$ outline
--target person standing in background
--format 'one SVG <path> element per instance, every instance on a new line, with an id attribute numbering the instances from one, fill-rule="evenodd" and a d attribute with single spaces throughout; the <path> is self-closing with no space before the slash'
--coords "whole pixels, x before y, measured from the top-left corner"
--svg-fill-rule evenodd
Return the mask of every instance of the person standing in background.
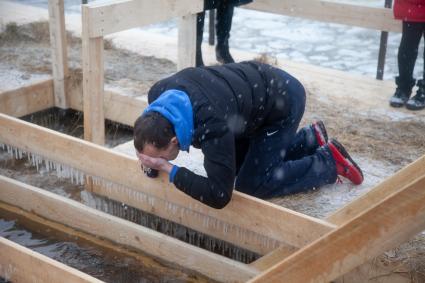
<path id="1" fill-rule="evenodd" d="M 204 12 L 198 13 L 197 16 L 197 29 L 196 52 L 196 67 L 204 66 L 201 47 L 202 44 L 205 14 L 205 10 L 217 9 L 216 18 L 216 33 L 217 37 L 216 56 L 217 61 L 223 64 L 229 63 L 233 63 L 234 61 L 229 51 L 229 40 L 234 8 L 236 6 L 247 4 L 253 1 L 251 0 L 204 0 Z"/>
<path id="2" fill-rule="evenodd" d="M 398 52 L 398 61 L 399 75 L 396 79 L 397 88 L 394 95 L 390 98 L 390 105 L 393 107 L 405 107 L 410 110 L 420 110 L 425 108 L 425 47 L 424 50 L 424 65 L 423 78 L 417 81 L 418 89 L 415 96 L 411 97 L 412 89 L 416 82 L 413 76 L 414 67 L 418 54 L 419 45 L 422 37 L 425 37 L 425 0 L 395 0 L 394 7 L 394 15 L 396 19 L 402 20 L 402 36 Z"/>

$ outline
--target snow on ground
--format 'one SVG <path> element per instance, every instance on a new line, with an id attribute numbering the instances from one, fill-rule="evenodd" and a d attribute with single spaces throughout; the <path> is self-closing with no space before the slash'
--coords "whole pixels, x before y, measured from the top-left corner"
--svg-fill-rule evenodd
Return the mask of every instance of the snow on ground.
<path id="1" fill-rule="evenodd" d="M 42 74 L 36 74 L 24 72 L 19 71 L 7 65 L 0 62 L 0 74 L 1 72 L 0 81 L 0 92 L 15 89 L 21 87 L 25 85 L 33 84 L 50 78 L 50 75 Z"/>
<path id="2" fill-rule="evenodd" d="M 272 14 L 237 8 L 234 15 L 230 43 L 232 48 L 249 52 L 264 53 L 297 62 L 304 62 L 316 65 L 374 77 L 376 72 L 380 36 L 380 32 L 361 28 L 320 22 L 303 19 Z M 133 45 L 133 47 L 126 47 L 134 50 L 139 43 L 138 38 L 149 36 L 169 37 L 176 41 L 177 35 L 176 20 L 156 24 L 145 27 L 124 32 L 122 36 L 136 39 L 134 43 L 126 41 L 125 45 Z M 400 34 L 389 33 L 387 56 L 385 71 L 385 78 L 391 80 L 397 75 L 397 52 L 400 39 Z M 67 28 L 80 34 L 80 0 L 68 0 L 64 2 L 67 15 Z M 42 8 L 33 16 L 40 18 L 43 8 L 47 17 L 47 0 L 13 0 L 13 2 L 36 6 Z M 344 2 L 350 4 L 378 7 L 384 7 L 384 0 L 364 0 L 360 1 L 346 0 L 334 0 L 334 2 Z M 415 73 L 418 78 L 422 75 L 423 65 L 422 52 L 420 52 L 415 69 Z M 27 8 L 14 10 L 14 14 L 22 21 Z M 206 43 L 208 36 L 208 17 L 206 17 L 204 39 Z M 0 8 L 7 6 L 8 1 L 0 1 Z M 120 32 L 111 37 L 121 37 Z M 13 15 L 6 15 L 7 20 Z M 162 51 L 156 55 L 160 57 Z M 0 9 L 0 18 L 3 16 Z M 72 17 L 79 20 L 70 20 Z M 161 58 L 170 58 L 166 56 Z"/>
<path id="3" fill-rule="evenodd" d="M 362 169 L 365 177 L 363 184 L 359 186 L 354 186 L 347 180 L 343 180 L 343 183 L 332 184 L 305 194 L 300 194 L 281 199 L 271 200 L 274 202 L 295 210 L 304 213 L 317 217 L 323 217 L 334 211 L 359 196 L 367 192 L 383 180 L 397 171 L 396 167 L 379 161 L 370 159 L 353 156 L 353 157 Z M 181 151 L 176 160 L 172 161 L 172 163 L 181 167 L 185 167 L 202 176 L 206 176 L 205 170 L 203 166 L 203 161 L 204 157 L 201 150 L 191 147 L 189 153 Z M 133 141 L 129 141 L 114 148 L 115 151 L 131 156 L 135 156 L 135 150 L 133 145 Z"/>

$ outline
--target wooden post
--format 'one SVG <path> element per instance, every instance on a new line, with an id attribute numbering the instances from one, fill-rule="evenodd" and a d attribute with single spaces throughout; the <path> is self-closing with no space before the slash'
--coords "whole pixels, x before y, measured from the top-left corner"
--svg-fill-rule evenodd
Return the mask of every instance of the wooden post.
<path id="1" fill-rule="evenodd" d="M 424 175 L 385 198 L 379 203 L 337 229 L 322 237 L 248 282 L 329 282 L 335 279 L 388 250 L 405 242 L 418 233 L 425 229 L 425 175 Z"/>
<path id="2" fill-rule="evenodd" d="M 380 42 L 379 52 L 378 59 L 377 71 L 376 75 L 376 79 L 381 80 L 383 80 L 384 75 L 385 61 L 387 48 L 388 36 L 388 31 L 381 31 Z M 391 8 L 392 4 L 392 0 L 385 0 L 385 8 Z"/>
<path id="3" fill-rule="evenodd" d="M 178 29 L 178 70 L 180 70 L 189 67 L 194 67 L 196 62 L 196 36 L 197 14 L 189 14 L 179 18 Z"/>
<path id="4" fill-rule="evenodd" d="M 104 145 L 105 139 L 104 107 L 104 77 L 103 54 L 104 50 L 103 43 L 103 37 L 90 37 L 89 29 L 90 25 L 89 10 L 84 4 L 82 7 L 82 50 L 83 56 L 82 60 L 83 64 L 83 98 L 84 120 L 84 139 L 100 145 Z"/>
<path id="5" fill-rule="evenodd" d="M 68 75 L 67 50 L 66 32 L 65 28 L 64 5 L 63 0 L 48 0 L 49 24 L 52 58 L 52 68 L 54 87 L 55 106 L 65 109 L 68 108 L 65 92 L 65 79 Z"/>

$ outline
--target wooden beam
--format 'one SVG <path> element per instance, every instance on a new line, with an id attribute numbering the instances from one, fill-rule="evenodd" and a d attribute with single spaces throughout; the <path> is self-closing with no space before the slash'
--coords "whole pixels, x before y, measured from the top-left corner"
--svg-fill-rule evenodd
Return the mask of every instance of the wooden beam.
<path id="1" fill-rule="evenodd" d="M 50 108 L 54 106 L 53 87 L 53 81 L 49 79 L 32 85 L 0 93 L 0 112 L 14 117 L 21 117 L 32 113 Z"/>
<path id="2" fill-rule="evenodd" d="M 51 283 L 62 282 L 77 283 L 88 282 L 99 283 L 103 282 L 93 277 L 45 256 L 15 243 L 0 236 L 0 277 L 4 278 L 6 281 L 17 282 L 40 282 Z"/>
<path id="3" fill-rule="evenodd" d="M 133 127 L 135 121 L 141 114 L 148 104 L 147 101 L 143 101 L 129 96 L 125 96 L 109 91 L 105 91 L 104 107 L 105 109 L 105 118 L 126 125 Z"/>
<path id="4" fill-rule="evenodd" d="M 244 8 L 288 16 L 304 18 L 313 20 L 361 27 L 371 29 L 394 32 L 401 32 L 401 21 L 394 20 L 392 9 L 386 8 L 379 8 L 348 4 L 337 3 L 329 1 L 309 0 L 287 0 L 283 1 L 277 0 L 255 0 L 251 4 L 242 6 Z"/>
<path id="5" fill-rule="evenodd" d="M 196 63 L 196 47 L 197 25 L 197 14 L 189 14 L 179 18 L 178 27 L 178 62 L 177 66 L 178 70 L 181 70 L 188 67 L 195 67 Z"/>
<path id="6" fill-rule="evenodd" d="M 342 275 L 388 250 L 401 244 L 425 229 L 425 174 L 406 186 L 397 190 L 376 205 L 364 212 L 334 231 L 322 237 L 248 282 L 330 282 Z"/>
<path id="7" fill-rule="evenodd" d="M 77 202 L 55 194 L 0 175 L 0 200 L 6 203 L 20 208 L 55 222 L 61 223 L 86 233 L 104 238 L 121 245 L 139 250 L 173 264 L 196 271 L 217 281 L 245 281 L 254 276 L 257 272 L 243 264 L 188 244 L 155 231 L 86 206 Z"/>
<path id="8" fill-rule="evenodd" d="M 35 153 L 49 160 L 70 166 L 85 173 L 121 185 L 122 189 L 110 190 L 112 195 L 120 195 L 127 200 L 129 205 L 137 204 L 144 209 L 157 215 L 238 245 L 242 240 L 258 245 L 258 249 L 269 251 L 277 245 L 273 241 L 282 242 L 297 247 L 303 246 L 335 228 L 335 226 L 324 221 L 295 212 L 262 200 L 234 191 L 232 201 L 223 209 L 219 210 L 213 209 L 191 198 L 175 188 L 168 180 L 168 176 L 162 174 L 156 179 L 147 178 L 141 171 L 136 158 L 132 158 L 94 144 L 75 138 L 4 115 L 0 113 L 0 142 L 11 145 L 26 151 Z M 241 230 L 251 232 L 252 237 L 247 238 L 240 234 Z M 274 245 L 270 247 L 262 237 L 268 237 Z M 198 223 L 205 221 L 202 225 Z"/>
<path id="9" fill-rule="evenodd" d="M 380 202 L 382 199 L 398 190 L 401 186 L 402 188 L 413 180 L 425 175 L 425 155 L 397 172 L 380 183 L 367 193 L 350 202 L 345 206 L 338 210 L 327 218 L 328 221 L 339 226 L 349 221 L 361 213 Z"/>
<path id="10" fill-rule="evenodd" d="M 32 85 L 0 93 L 0 113 L 15 117 L 21 117 L 33 113 L 54 107 L 53 80 L 49 79 Z M 132 127 L 136 119 L 147 106 L 147 102 L 133 97 L 121 95 L 117 93 L 109 91 L 105 91 L 104 106 L 105 114 L 105 118 Z M 71 75 L 65 79 L 66 92 L 68 107 L 78 111 L 83 111 L 82 78 L 80 76 Z"/>
<path id="11" fill-rule="evenodd" d="M 88 25 L 89 34 L 90 38 L 104 36 L 113 33 L 137 27 L 139 27 L 168 20 L 172 18 L 182 16 L 188 14 L 194 14 L 203 11 L 203 0 L 158 0 L 154 1 L 146 0 L 123 0 L 119 1 L 113 0 L 105 0 L 103 1 L 97 1 L 83 6 L 83 9 L 87 9 L 89 21 Z"/>
<path id="12" fill-rule="evenodd" d="M 105 90 L 104 93 L 104 114 L 106 119 L 133 127 L 134 122 L 147 106 L 147 101 Z M 66 85 L 67 89 L 66 91 L 68 104 L 70 108 L 79 111 L 83 111 L 82 78 L 81 73 L 74 73 L 66 79 Z"/>
<path id="13" fill-rule="evenodd" d="M 82 46 L 83 84 L 84 132 L 84 139 L 91 141 L 97 144 L 103 145 L 105 141 L 105 128 L 103 103 L 104 99 L 104 60 L 103 55 L 104 51 L 103 44 L 103 37 L 90 38 L 88 30 L 90 21 L 88 15 L 89 11 L 85 4 L 82 7 Z"/>
<path id="14" fill-rule="evenodd" d="M 123 95 L 110 91 L 104 91 L 104 114 L 106 119 L 123 124 L 128 126 L 133 127 L 135 121 L 142 112 L 148 105 L 146 101 Z M 81 80 L 79 83 L 74 80 L 74 82 L 68 84 L 67 90 L 68 102 L 69 108 L 79 111 L 83 111 L 83 100 L 82 95 Z"/>
<path id="15" fill-rule="evenodd" d="M 68 75 L 67 48 L 64 9 L 64 0 L 48 0 L 49 21 L 50 39 L 52 58 L 52 69 L 54 85 L 55 106 L 65 109 L 67 108 L 67 104 L 65 92 L 65 79 Z"/>
<path id="16" fill-rule="evenodd" d="M 425 175 L 425 155 L 416 161 L 410 164 L 385 180 L 370 191 L 362 196 L 351 202 L 327 218 L 328 221 L 339 226 L 352 219 L 356 216 L 377 204 L 383 199 L 396 191 L 400 188 L 405 186 L 413 180 Z M 282 246 L 250 264 L 252 266 L 263 271 L 271 267 L 296 252 L 298 250 L 290 247 Z M 372 268 L 376 269 L 379 268 L 375 266 Z"/>
<path id="17" fill-rule="evenodd" d="M 276 264 L 276 263 L 280 262 L 284 259 L 285 259 L 297 251 L 298 249 L 294 247 L 284 245 L 263 256 L 259 258 L 255 261 L 249 264 L 251 266 L 255 268 L 260 271 L 264 271 L 270 268 Z"/>

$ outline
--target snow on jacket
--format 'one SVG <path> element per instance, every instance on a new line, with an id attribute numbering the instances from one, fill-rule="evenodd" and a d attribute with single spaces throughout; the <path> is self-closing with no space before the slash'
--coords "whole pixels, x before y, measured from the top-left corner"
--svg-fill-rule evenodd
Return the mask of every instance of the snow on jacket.
<path id="1" fill-rule="evenodd" d="M 409 22 L 425 22 L 425 0 L 395 0 L 394 6 L 394 10 L 393 8 L 395 18 L 401 20 Z"/>
<path id="2" fill-rule="evenodd" d="M 151 88 L 148 94 L 148 101 L 151 105 L 162 93 L 172 89 L 183 91 L 188 95 L 192 106 L 193 114 L 193 126 L 192 147 L 201 148 L 204 155 L 204 165 L 208 178 L 198 175 L 183 167 L 179 168 L 172 181 L 177 188 L 195 199 L 215 208 L 222 208 L 230 201 L 233 190 L 236 171 L 236 163 L 235 142 L 241 138 L 251 138 L 266 127 L 280 124 L 289 116 L 290 108 L 290 94 L 288 90 L 291 85 L 291 79 L 282 78 L 282 72 L 268 65 L 251 61 L 246 62 L 199 68 L 187 68 L 169 77 L 159 81 Z"/>

